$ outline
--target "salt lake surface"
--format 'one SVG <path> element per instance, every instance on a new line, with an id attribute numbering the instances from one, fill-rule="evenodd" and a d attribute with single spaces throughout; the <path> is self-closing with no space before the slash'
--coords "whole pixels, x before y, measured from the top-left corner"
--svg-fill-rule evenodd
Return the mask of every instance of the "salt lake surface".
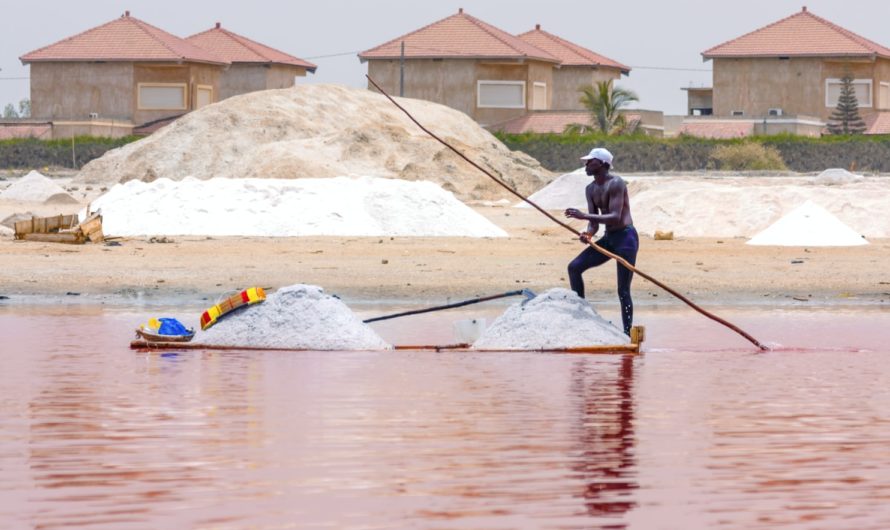
<path id="1" fill-rule="evenodd" d="M 691 529 L 695 528 L 890 529 L 890 310 L 877 308 L 788 309 L 722 308 L 716 312 L 777 349 L 763 354 L 724 328 L 684 308 L 638 308 L 637 318 L 649 334 L 641 356 L 522 353 L 346 352 L 136 352 L 127 348 L 134 327 L 152 316 L 175 316 L 193 324 L 200 309 L 15 306 L 0 307 L 0 529 L 225 529 L 528 528 Z M 451 321 L 469 316 L 495 318 L 505 305 L 423 315 L 373 324 L 386 340 L 403 343 L 453 343 Z M 363 319 L 403 308 L 362 307 Z"/>

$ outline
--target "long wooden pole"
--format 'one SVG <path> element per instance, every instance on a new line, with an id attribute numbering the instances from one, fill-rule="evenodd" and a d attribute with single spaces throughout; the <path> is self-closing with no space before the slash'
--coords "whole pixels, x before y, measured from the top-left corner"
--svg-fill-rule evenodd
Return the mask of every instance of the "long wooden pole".
<path id="1" fill-rule="evenodd" d="M 442 144 L 473 166 L 485 174 L 511 193 L 534 208 L 553 221 L 574 234 L 580 237 L 580 232 L 566 223 L 560 220 L 515 190 L 507 184 L 469 158 L 418 122 L 413 116 L 378 85 L 370 76 L 366 75 L 370 83 L 423 131 Z M 604 249 L 592 241 L 588 240 L 588 244 L 602 254 L 614 259 L 626 268 L 648 280 L 676 297 L 701 314 L 725 326 L 734 331 L 765 352 L 768 348 L 748 333 L 731 323 L 703 309 L 675 290 L 636 268 L 624 259 Z"/>

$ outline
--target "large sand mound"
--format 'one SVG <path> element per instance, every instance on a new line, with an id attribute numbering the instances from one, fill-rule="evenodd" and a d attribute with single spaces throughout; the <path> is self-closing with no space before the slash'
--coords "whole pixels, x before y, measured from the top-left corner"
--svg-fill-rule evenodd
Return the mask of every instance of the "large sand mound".
<path id="1" fill-rule="evenodd" d="M 137 179 L 149 182 L 161 177 L 179 180 L 190 175 L 202 180 L 216 177 L 239 178 L 293 178 L 361 175 L 433 181 L 463 200 L 497 199 L 509 196 L 506 191 L 421 130 L 383 96 L 367 90 L 331 85 L 299 85 L 288 89 L 260 91 L 233 97 L 190 113 L 146 138 L 112 151 L 86 165 L 75 180 L 81 184 L 109 184 Z M 511 151 L 466 115 L 449 107 L 425 101 L 399 98 L 400 102 L 426 127 L 525 195 L 542 187 L 553 176 L 536 161 L 523 153 Z"/>

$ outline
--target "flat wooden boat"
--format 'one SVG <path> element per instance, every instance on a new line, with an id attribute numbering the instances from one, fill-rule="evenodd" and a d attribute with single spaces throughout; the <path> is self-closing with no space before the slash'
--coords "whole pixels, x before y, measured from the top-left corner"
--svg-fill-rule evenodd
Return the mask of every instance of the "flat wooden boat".
<path id="1" fill-rule="evenodd" d="M 634 326 L 631 331 L 631 343 L 618 345 L 596 345 L 575 347 L 557 348 L 511 349 L 472 349 L 470 344 L 464 343 L 445 345 L 394 345 L 395 350 L 429 351 L 478 352 L 486 353 L 497 352 L 541 352 L 571 354 L 639 354 L 641 345 L 645 338 L 645 326 Z M 159 341 L 150 341 L 144 340 L 135 340 L 130 343 L 131 349 L 141 350 L 176 349 L 222 350 L 235 351 L 316 351 L 313 349 L 275 348 L 248 346 L 225 346 L 183 342 Z"/>

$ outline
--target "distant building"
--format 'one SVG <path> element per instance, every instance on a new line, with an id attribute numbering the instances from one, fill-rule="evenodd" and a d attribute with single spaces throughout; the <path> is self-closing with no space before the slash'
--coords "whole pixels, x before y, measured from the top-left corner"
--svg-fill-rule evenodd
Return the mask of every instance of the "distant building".
<path id="1" fill-rule="evenodd" d="M 51 124 L 51 138 L 85 135 L 117 137 L 139 132 L 148 133 L 186 113 L 234 94 L 239 88 L 245 92 L 267 88 L 293 85 L 294 77 L 287 81 L 287 75 L 305 75 L 305 71 L 315 71 L 313 65 L 218 28 L 195 36 L 195 43 L 175 36 L 132 16 L 127 12 L 119 18 L 24 55 L 19 59 L 30 66 L 31 121 Z M 266 75 L 256 75 L 248 70 L 257 62 Z M 227 39 L 231 42 L 228 46 L 218 45 L 219 52 L 211 49 Z"/>
<path id="2" fill-rule="evenodd" d="M 501 130 L 538 131 L 576 122 L 580 114 L 588 122 L 590 116 L 582 112 L 579 89 L 605 80 L 616 79 L 631 72 L 629 67 L 542 30 L 539 24 L 534 30 L 515 36 L 467 14 L 461 9 L 456 14 L 360 53 L 359 58 L 368 64 L 368 74 L 388 93 L 440 103 L 462 111 L 485 127 Z"/>
<path id="3" fill-rule="evenodd" d="M 836 107 L 841 85 L 840 79 L 847 73 L 852 74 L 861 116 L 869 126 L 867 134 L 890 133 L 890 50 L 811 13 L 804 7 L 800 12 L 702 52 L 704 60 L 713 60 L 713 88 L 688 88 L 688 114 L 679 132 L 703 136 L 742 136 L 750 134 L 772 134 L 784 132 L 813 136 L 820 135 L 828 119 Z"/>
<path id="4" fill-rule="evenodd" d="M 218 22 L 214 27 L 206 31 L 187 37 L 187 41 L 218 56 L 231 65 L 220 74 L 218 100 L 222 100 L 232 96 L 260 90 L 287 88 L 294 86 L 296 77 L 303 77 L 316 71 L 317 65 L 254 41 L 223 28 Z"/>

